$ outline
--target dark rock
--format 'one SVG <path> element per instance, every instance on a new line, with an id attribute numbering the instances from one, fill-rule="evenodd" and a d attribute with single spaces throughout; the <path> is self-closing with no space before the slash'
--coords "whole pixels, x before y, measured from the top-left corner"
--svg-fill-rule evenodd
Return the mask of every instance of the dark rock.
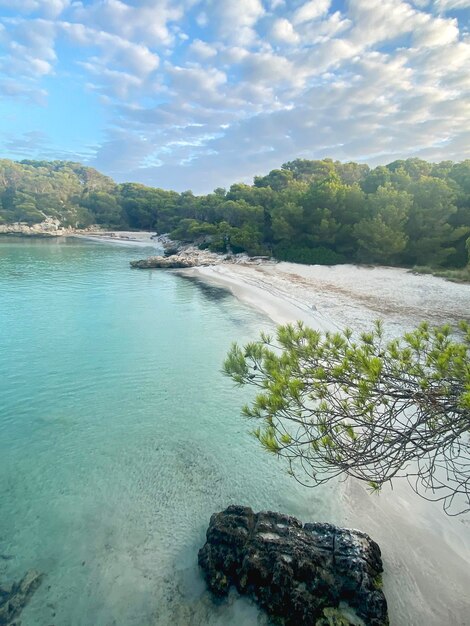
<path id="1" fill-rule="evenodd" d="M 8 587 L 0 587 L 0 626 L 4 626 L 11 623 L 11 621 L 19 615 L 29 600 L 32 594 L 36 591 L 42 580 L 42 574 L 34 570 L 29 570 L 25 575 L 21 581 L 14 583 Z"/>
<path id="2" fill-rule="evenodd" d="M 323 523 L 302 523 L 294 517 L 272 512 L 254 513 L 250 507 L 230 506 L 225 511 L 212 515 L 207 533 L 207 542 L 200 551 L 198 560 L 210 590 L 218 597 L 226 596 L 231 585 L 235 585 L 239 592 L 253 597 L 268 613 L 281 619 L 282 623 L 291 626 L 327 626 L 336 624 L 344 626 L 364 623 L 368 626 L 386 626 L 388 622 L 386 598 L 380 588 L 381 574 L 383 570 L 380 548 L 369 536 L 356 530 L 345 529 Z"/>
<path id="3" fill-rule="evenodd" d="M 179 253 L 180 252 L 180 248 L 175 246 L 169 246 L 164 248 L 164 256 L 167 257 L 175 255 Z"/>

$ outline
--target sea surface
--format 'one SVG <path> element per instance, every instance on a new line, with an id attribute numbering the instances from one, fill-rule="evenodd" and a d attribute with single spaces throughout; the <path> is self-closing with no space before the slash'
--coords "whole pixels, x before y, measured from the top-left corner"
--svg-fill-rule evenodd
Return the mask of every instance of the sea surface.
<path id="1" fill-rule="evenodd" d="M 253 426 L 238 415 L 247 394 L 220 373 L 223 359 L 232 342 L 252 339 L 272 322 L 233 299 L 226 291 L 194 282 L 169 272 L 130 270 L 129 261 L 152 253 L 151 249 L 78 240 L 32 240 L 7 238 L 0 241 L 0 583 L 17 580 L 31 567 L 45 573 L 44 581 L 21 615 L 21 626 L 265 625 L 266 621 L 253 604 L 232 594 L 227 602 L 213 603 L 197 567 L 197 551 L 203 544 L 210 515 L 232 503 L 285 511 L 305 520 L 338 522 L 339 516 L 334 487 L 307 491 L 288 476 L 282 463 L 261 450 L 248 431 Z"/>

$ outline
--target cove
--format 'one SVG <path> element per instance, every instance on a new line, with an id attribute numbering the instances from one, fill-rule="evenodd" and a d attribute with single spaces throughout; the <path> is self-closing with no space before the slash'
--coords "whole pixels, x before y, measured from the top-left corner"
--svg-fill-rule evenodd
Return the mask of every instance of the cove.
<path id="1" fill-rule="evenodd" d="M 171 624 L 248 625 L 266 623 L 253 604 L 232 596 L 227 603 L 214 604 L 205 589 L 196 561 L 211 514 L 237 502 L 259 509 L 279 510 L 306 520 L 341 522 L 333 485 L 317 491 L 304 489 L 288 476 L 281 462 L 262 452 L 248 431 L 253 427 L 239 416 L 243 396 L 219 371 L 232 341 L 247 341 L 273 324 L 217 287 L 205 287 L 171 273 L 129 270 L 129 261 L 142 255 L 142 249 L 74 240 L 39 240 L 1 239 L 0 248 L 0 555 L 0 580 L 20 579 L 30 567 L 45 573 L 44 581 L 21 615 L 22 626 L 161 625 Z"/>

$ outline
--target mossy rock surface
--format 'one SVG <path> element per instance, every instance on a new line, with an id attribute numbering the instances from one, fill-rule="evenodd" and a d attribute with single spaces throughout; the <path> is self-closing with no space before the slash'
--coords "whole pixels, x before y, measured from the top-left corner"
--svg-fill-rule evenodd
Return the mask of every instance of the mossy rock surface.
<path id="1" fill-rule="evenodd" d="M 359 531 L 341 528 L 325 523 L 302 523 L 294 517 L 272 512 L 255 513 L 248 507 L 232 505 L 225 510 L 212 516 L 209 525 L 206 544 L 199 552 L 199 562 L 210 590 L 218 597 L 226 596 L 232 584 L 241 593 L 252 597 L 274 618 L 287 626 L 385 626 L 389 624 L 386 599 L 377 582 L 383 570 L 380 548 L 368 535 Z"/>

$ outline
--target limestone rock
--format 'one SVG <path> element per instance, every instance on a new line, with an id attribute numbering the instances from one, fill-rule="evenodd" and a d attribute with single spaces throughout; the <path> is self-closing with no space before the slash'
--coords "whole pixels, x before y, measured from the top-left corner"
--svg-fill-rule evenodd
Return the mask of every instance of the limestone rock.
<path id="1" fill-rule="evenodd" d="M 231 585 L 235 585 L 239 592 L 253 597 L 268 613 L 281 619 L 284 624 L 291 626 L 325 626 L 330 624 L 380 626 L 386 626 L 388 622 L 386 598 L 380 588 L 383 568 L 379 546 L 366 534 L 356 530 L 345 529 L 323 523 L 302 523 L 294 517 L 272 512 L 255 513 L 247 507 L 233 505 L 211 517 L 206 543 L 199 553 L 199 562 L 210 590 L 219 598 L 227 594 Z"/>
<path id="2" fill-rule="evenodd" d="M 143 259 L 129 262 L 132 268 L 143 269 L 165 268 L 167 269 L 195 267 L 195 262 L 188 258 L 182 258 L 177 255 L 167 257 L 159 256 L 154 256 Z"/>
<path id="3" fill-rule="evenodd" d="M 146 269 L 155 268 L 187 268 L 201 266 L 206 266 L 219 264 L 227 261 L 229 257 L 204 250 L 200 250 L 191 246 L 187 246 L 175 254 L 162 256 L 154 256 L 131 262 L 130 264 L 132 268 Z"/>

